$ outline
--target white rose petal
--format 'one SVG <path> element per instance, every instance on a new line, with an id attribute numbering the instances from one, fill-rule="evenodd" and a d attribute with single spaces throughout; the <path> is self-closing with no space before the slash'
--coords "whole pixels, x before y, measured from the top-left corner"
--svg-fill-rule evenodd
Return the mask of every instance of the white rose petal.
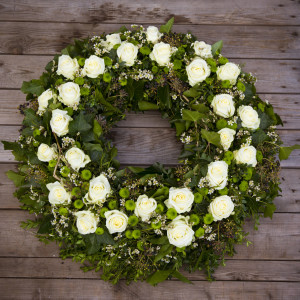
<path id="1" fill-rule="evenodd" d="M 63 55 L 59 57 L 58 62 L 57 74 L 60 75 L 62 75 L 67 78 L 73 80 L 74 78 L 75 73 L 79 70 L 79 65 L 76 58 L 72 59 L 70 56 L 66 55 Z"/>
<path id="2" fill-rule="evenodd" d="M 170 62 L 171 52 L 171 48 L 169 44 L 162 42 L 155 44 L 151 53 L 150 54 L 150 59 L 155 61 L 161 66 L 165 66 Z"/>
<path id="3" fill-rule="evenodd" d="M 196 84 L 201 82 L 205 80 L 210 74 L 210 69 L 206 61 L 200 58 L 196 58 L 186 67 L 186 71 L 188 76 L 189 84 L 192 86 L 196 85 Z"/>
<path id="4" fill-rule="evenodd" d="M 194 236 L 194 232 L 188 223 L 188 217 L 181 216 L 177 216 L 169 225 L 167 231 L 167 236 L 170 244 L 180 248 L 185 247 L 190 245 L 192 241 Z"/>
<path id="5" fill-rule="evenodd" d="M 78 84 L 72 82 L 68 82 L 64 84 L 63 84 L 58 87 L 59 95 L 58 99 L 60 101 L 67 106 L 73 107 L 74 106 L 79 104 L 80 100 L 80 88 Z"/>
<path id="6" fill-rule="evenodd" d="M 229 217 L 233 211 L 234 209 L 234 205 L 230 197 L 226 195 L 224 195 L 222 196 L 216 197 L 210 204 L 208 209 L 209 213 L 211 213 L 214 219 L 214 221 L 218 221 Z"/>
<path id="7" fill-rule="evenodd" d="M 111 50 L 115 45 L 120 44 L 121 44 L 121 39 L 119 34 L 117 33 L 114 34 L 106 35 L 106 41 L 103 41 L 102 44 L 107 50 Z"/>
<path id="8" fill-rule="evenodd" d="M 228 118 L 234 115 L 235 109 L 234 102 L 232 96 L 228 94 L 219 94 L 214 97 L 211 103 L 211 106 L 216 114 L 222 117 L 227 118 Z"/>
<path id="9" fill-rule="evenodd" d="M 84 69 L 83 67 L 82 74 L 84 76 L 86 76 L 90 78 L 97 78 L 99 75 L 104 73 L 105 68 L 105 64 L 104 59 L 94 55 L 92 55 L 87 59 L 85 60 Z"/>
<path id="10" fill-rule="evenodd" d="M 236 84 L 236 81 L 241 71 L 238 65 L 229 62 L 225 64 L 219 67 L 218 67 L 216 72 L 218 80 L 223 80 L 221 81 L 228 80 L 229 80 L 232 85 Z"/>
<path id="11" fill-rule="evenodd" d="M 123 212 L 116 210 L 111 210 L 113 211 L 108 211 L 104 213 L 106 220 L 106 226 L 111 235 L 112 234 L 116 232 L 121 232 L 125 231 L 128 223 L 128 217 Z"/>
<path id="12" fill-rule="evenodd" d="M 227 185 L 228 173 L 228 164 L 224 161 L 214 161 L 216 162 L 211 162 L 208 166 L 208 171 L 206 177 L 208 181 L 210 187 L 213 187 L 218 190 L 222 189 Z"/>
<path id="13" fill-rule="evenodd" d="M 100 204 L 104 203 L 107 197 L 111 192 L 111 188 L 108 180 L 105 175 L 101 174 L 101 175 L 92 179 L 89 184 L 89 190 L 84 199 L 87 203 L 96 204 Z"/>
<path id="14" fill-rule="evenodd" d="M 79 211 L 74 214 L 77 218 L 76 224 L 79 233 L 84 235 L 87 234 L 93 233 L 96 231 L 98 222 L 99 222 L 99 217 L 98 217 L 93 213 L 89 211 Z"/>
<path id="15" fill-rule="evenodd" d="M 38 98 L 39 107 L 38 110 L 43 111 L 48 107 L 48 101 L 54 97 L 54 96 L 53 92 L 49 89 L 48 89 L 42 93 Z"/>
<path id="16" fill-rule="evenodd" d="M 57 180 L 56 182 L 47 184 L 46 186 L 49 191 L 48 199 L 51 204 L 56 205 L 63 204 L 67 204 L 71 202 L 71 194 L 65 190 L 65 189 Z"/>
<path id="17" fill-rule="evenodd" d="M 252 146 L 247 146 L 240 148 L 240 149 L 233 152 L 234 156 L 235 159 L 238 164 L 247 164 L 252 166 L 255 167 L 257 163 L 256 156 L 256 149 Z"/>
<path id="18" fill-rule="evenodd" d="M 128 66 L 132 66 L 134 63 L 138 53 L 138 47 L 131 43 L 127 42 L 122 42 L 118 49 L 117 50 L 117 54 L 121 62 L 125 62 L 125 65 Z"/>
<path id="19" fill-rule="evenodd" d="M 218 132 L 220 136 L 220 141 L 223 148 L 226 152 L 230 147 L 231 145 L 234 140 L 234 136 L 236 133 L 236 131 L 232 129 L 228 128 L 224 128 L 218 131 Z"/>
<path id="20" fill-rule="evenodd" d="M 148 221 L 155 210 L 157 206 L 157 204 L 156 200 L 152 198 L 148 198 L 148 196 L 146 195 L 140 195 L 137 200 L 136 203 L 135 211 L 134 212 L 136 216 L 141 217 L 142 221 Z"/>
<path id="21" fill-rule="evenodd" d="M 260 119 L 256 110 L 255 110 L 250 106 L 245 106 L 243 105 L 238 108 L 238 114 L 240 117 L 242 121 L 242 126 L 254 130 L 258 128 L 260 124 Z"/>
<path id="22" fill-rule="evenodd" d="M 53 132 L 60 136 L 66 135 L 68 133 L 69 129 L 68 130 L 69 123 L 72 119 L 67 113 L 67 111 L 59 110 L 60 109 L 56 109 L 52 111 L 52 117 L 50 121 L 50 125 Z"/>
<path id="23" fill-rule="evenodd" d="M 37 156 L 39 160 L 44 162 L 48 162 L 53 159 L 55 158 L 56 154 L 54 147 L 50 147 L 46 144 L 43 143 L 39 145 L 37 153 Z"/>
<path id="24" fill-rule="evenodd" d="M 163 34 L 159 32 L 158 28 L 154 26 L 149 26 L 147 29 L 146 34 L 146 38 L 148 42 L 153 42 L 151 43 L 156 44 Z"/>
<path id="25" fill-rule="evenodd" d="M 177 188 L 171 187 L 169 191 L 169 199 L 166 200 L 165 203 L 168 208 L 173 208 L 179 213 L 189 212 L 191 209 L 194 200 L 194 196 L 192 192 L 187 188 Z"/>
<path id="26" fill-rule="evenodd" d="M 195 54 L 203 58 L 212 58 L 212 54 L 211 45 L 204 43 L 206 42 L 201 41 L 197 41 L 195 42 L 194 43 L 194 48 Z"/>
<path id="27" fill-rule="evenodd" d="M 74 147 L 73 147 L 66 152 L 65 157 L 73 169 L 77 171 L 81 168 L 84 168 L 86 164 L 87 164 L 91 161 L 89 156 L 84 153 L 81 149 Z"/>

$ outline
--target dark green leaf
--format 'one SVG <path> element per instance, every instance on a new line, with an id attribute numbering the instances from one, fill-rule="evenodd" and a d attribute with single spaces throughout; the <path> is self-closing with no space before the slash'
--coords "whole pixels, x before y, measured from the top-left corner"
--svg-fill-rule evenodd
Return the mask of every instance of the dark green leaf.
<path id="1" fill-rule="evenodd" d="M 171 107 L 171 100 L 169 90 L 169 86 L 168 84 L 163 87 L 159 87 L 157 91 L 158 97 L 160 101 L 162 108 L 166 108 L 170 109 Z"/>
<path id="2" fill-rule="evenodd" d="M 168 254 L 170 254 L 171 253 L 173 249 L 173 245 L 169 244 L 165 245 L 163 245 L 160 250 L 159 253 L 155 256 L 154 261 L 154 262 L 158 262 L 160 260 Z"/>
<path id="3" fill-rule="evenodd" d="M 205 130 L 206 129 L 201 129 L 201 134 L 202 138 L 206 139 L 208 142 L 216 146 L 221 147 L 220 140 L 220 136 L 217 132 L 213 132 Z"/>
<path id="4" fill-rule="evenodd" d="M 152 110 L 157 110 L 160 108 L 155 104 L 150 102 L 144 101 L 139 101 L 138 104 L 139 108 L 141 111 Z"/>
<path id="5" fill-rule="evenodd" d="M 185 122 L 175 122 L 176 132 L 176 136 L 180 136 L 185 130 Z"/>
<path id="6" fill-rule="evenodd" d="M 289 147 L 280 147 L 279 152 L 279 158 L 280 160 L 284 160 L 288 159 L 292 151 L 297 150 L 295 149 L 300 149 L 300 145 L 297 144 Z"/>
<path id="7" fill-rule="evenodd" d="M 272 219 L 273 213 L 275 212 L 276 208 L 275 204 L 271 203 L 269 204 L 267 204 L 264 211 L 264 216 L 265 218 L 268 217 Z"/>
<path id="8" fill-rule="evenodd" d="M 21 148 L 20 144 L 16 143 L 18 142 L 14 142 L 0 141 L 3 143 L 5 151 L 6 150 L 12 150 L 12 153 L 17 161 L 26 161 L 27 159 L 27 154 L 25 149 Z"/>
<path id="9" fill-rule="evenodd" d="M 152 238 L 150 241 L 150 243 L 155 244 L 159 244 L 157 245 L 163 244 L 167 244 L 168 242 L 168 237 L 166 236 L 161 236 L 163 237 L 156 238 Z"/>
<path id="10" fill-rule="evenodd" d="M 191 284 L 193 283 L 189 280 L 183 275 L 178 271 L 176 270 L 174 271 L 173 271 L 171 275 L 175 277 L 181 281 L 187 283 Z"/>
<path id="11" fill-rule="evenodd" d="M 160 30 L 158 30 L 162 33 L 166 33 L 168 34 L 171 30 L 174 23 L 174 17 L 172 17 L 165 25 L 161 25 Z"/>
<path id="12" fill-rule="evenodd" d="M 99 138 L 103 132 L 101 125 L 100 125 L 96 119 L 94 119 L 94 124 L 93 131 L 97 138 Z"/>
<path id="13" fill-rule="evenodd" d="M 102 235 L 92 234 L 90 234 L 84 235 L 84 240 L 86 244 L 87 248 L 87 251 L 89 255 L 95 254 L 96 252 L 100 250 L 102 244 L 114 245 L 116 243 L 115 242 L 113 238 L 109 233 L 105 231 Z"/>
<path id="14" fill-rule="evenodd" d="M 209 109 L 205 104 L 192 104 L 191 107 L 195 110 L 196 110 L 201 113 L 206 113 L 210 110 Z"/>
<path id="15" fill-rule="evenodd" d="M 46 234 L 52 232 L 50 231 L 52 226 L 51 225 L 52 215 L 49 215 L 44 218 L 42 223 L 41 224 L 37 233 L 40 234 Z"/>
<path id="16" fill-rule="evenodd" d="M 263 143 L 267 138 L 268 140 L 268 135 L 262 130 L 261 129 L 257 130 L 254 134 L 253 132 L 252 139 L 253 145 L 256 146 L 261 143 Z"/>
<path id="17" fill-rule="evenodd" d="M 44 90 L 44 88 L 40 80 L 32 79 L 34 80 L 28 81 L 29 82 L 24 81 L 21 88 L 21 91 L 26 94 L 33 94 L 38 96 L 42 94 Z"/>
<path id="18" fill-rule="evenodd" d="M 22 186 L 24 182 L 25 176 L 23 176 L 11 170 L 10 170 L 6 172 L 7 177 L 14 182 L 15 186 L 18 187 Z"/>
<path id="19" fill-rule="evenodd" d="M 70 134 L 74 135 L 78 132 L 82 133 L 83 134 L 85 133 L 93 127 L 87 122 L 86 117 L 83 111 L 82 111 L 70 122 L 69 126 L 69 130 Z"/>
<path id="20" fill-rule="evenodd" d="M 200 96 L 200 92 L 194 87 L 193 87 L 188 90 L 184 92 L 184 95 L 187 97 L 195 98 Z"/>
<path id="21" fill-rule="evenodd" d="M 222 53 L 221 52 L 223 45 L 223 41 L 221 40 L 212 45 L 212 53 L 214 57 L 216 54 Z"/>
<path id="22" fill-rule="evenodd" d="M 146 280 L 147 282 L 153 286 L 157 285 L 158 283 L 162 282 L 167 279 L 172 272 L 172 269 L 168 270 L 161 270 L 157 271 L 149 276 Z"/>
<path id="23" fill-rule="evenodd" d="M 205 116 L 205 114 L 200 113 L 197 111 L 193 111 L 184 109 L 183 111 L 182 109 L 182 118 L 183 120 L 196 122 L 202 118 L 206 117 Z"/>

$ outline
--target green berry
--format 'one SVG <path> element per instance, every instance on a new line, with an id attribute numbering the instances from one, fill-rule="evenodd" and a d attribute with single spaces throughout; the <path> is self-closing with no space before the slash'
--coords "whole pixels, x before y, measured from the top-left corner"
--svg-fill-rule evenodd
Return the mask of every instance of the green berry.
<path id="1" fill-rule="evenodd" d="M 130 193 L 129 189 L 127 188 L 122 188 L 119 192 L 120 197 L 125 198 L 123 199 L 127 199 L 129 197 Z"/>
<path id="2" fill-rule="evenodd" d="M 203 200 L 203 195 L 197 192 L 197 193 L 194 194 L 194 202 L 197 203 L 201 203 Z"/>
<path id="3" fill-rule="evenodd" d="M 200 221 L 200 219 L 198 215 L 194 214 L 193 213 L 190 217 L 190 220 L 189 220 L 191 224 L 192 222 L 193 226 L 196 225 L 198 225 Z"/>
<path id="4" fill-rule="evenodd" d="M 239 186 L 239 190 L 243 192 L 247 191 L 248 187 L 248 182 L 243 180 L 240 184 Z"/>
<path id="5" fill-rule="evenodd" d="M 57 162 L 56 160 L 50 160 L 48 164 L 48 165 L 50 168 L 54 168 L 56 166 Z"/>
<path id="6" fill-rule="evenodd" d="M 110 210 L 113 210 L 117 208 L 117 201 L 115 200 L 111 200 L 110 202 L 109 200 L 108 206 Z"/>
<path id="7" fill-rule="evenodd" d="M 85 62 L 85 58 L 81 57 L 82 58 L 77 59 L 78 63 L 80 66 L 84 66 Z"/>
<path id="8" fill-rule="evenodd" d="M 213 216 L 209 213 L 205 215 L 203 219 L 205 224 L 209 225 L 210 224 L 214 221 Z"/>
<path id="9" fill-rule="evenodd" d="M 252 178 L 253 170 L 251 167 L 248 167 L 246 171 L 243 175 L 244 179 L 248 181 Z"/>
<path id="10" fill-rule="evenodd" d="M 98 227 L 95 232 L 95 234 L 100 235 L 104 234 L 104 229 L 100 227 Z"/>
<path id="11" fill-rule="evenodd" d="M 110 82 L 112 78 L 110 74 L 108 73 L 104 73 L 103 76 L 103 80 L 108 83 Z"/>
<path id="12" fill-rule="evenodd" d="M 68 214 L 68 209 L 64 207 L 60 207 L 59 210 L 59 214 L 63 216 L 67 216 Z"/>
<path id="13" fill-rule="evenodd" d="M 197 237 L 202 237 L 203 236 L 205 232 L 204 228 L 200 227 L 200 228 L 196 230 L 195 235 Z"/>
<path id="14" fill-rule="evenodd" d="M 104 208 L 101 208 L 100 212 L 100 216 L 103 218 L 105 218 L 105 213 L 110 210 L 106 207 L 102 207 Z"/>
<path id="15" fill-rule="evenodd" d="M 218 190 L 218 191 L 220 195 L 227 195 L 228 193 L 228 188 L 226 187 L 222 188 L 224 189 Z"/>
<path id="16" fill-rule="evenodd" d="M 66 166 L 65 166 L 61 168 L 60 172 L 63 177 L 67 177 L 70 172 L 70 169 Z"/>
<path id="17" fill-rule="evenodd" d="M 208 194 L 209 190 L 208 188 L 201 188 L 199 191 L 200 194 L 204 196 L 206 196 Z"/>
<path id="18" fill-rule="evenodd" d="M 169 208 L 166 214 L 167 218 L 171 220 L 175 219 L 177 216 L 177 211 L 173 208 Z"/>
<path id="19" fill-rule="evenodd" d="M 73 203 L 75 204 L 73 204 L 76 209 L 81 209 L 84 205 L 85 204 L 81 201 L 83 200 L 78 199 Z"/>
<path id="20" fill-rule="evenodd" d="M 152 223 L 151 221 L 151 228 L 155 229 L 153 230 L 161 228 L 161 221 L 155 222 L 157 221 L 153 221 Z"/>
<path id="21" fill-rule="evenodd" d="M 263 156 L 262 152 L 258 150 L 256 153 L 256 158 L 258 162 L 261 162 L 263 158 Z"/>
<path id="22" fill-rule="evenodd" d="M 135 239 L 139 239 L 141 236 L 141 231 L 139 230 L 133 230 L 132 233 L 132 237 Z"/>
<path id="23" fill-rule="evenodd" d="M 227 121 L 225 119 L 221 119 L 217 121 L 216 126 L 218 130 L 220 130 L 226 127 L 227 125 Z"/>
<path id="24" fill-rule="evenodd" d="M 135 202 L 132 200 L 128 200 L 125 202 L 125 206 L 126 210 L 131 211 L 135 210 L 135 206 L 136 206 Z"/>
<path id="25" fill-rule="evenodd" d="M 81 178 L 84 180 L 89 180 L 92 176 L 92 174 L 90 170 L 85 169 L 81 171 Z"/>
<path id="26" fill-rule="evenodd" d="M 132 233 L 132 231 L 128 230 L 126 230 L 125 234 L 126 238 L 131 239 L 133 238 Z"/>
<path id="27" fill-rule="evenodd" d="M 164 209 L 164 206 L 162 204 L 158 204 L 156 209 L 155 212 L 159 214 L 163 213 Z"/>
<path id="28" fill-rule="evenodd" d="M 133 227 L 137 225 L 138 221 L 138 217 L 134 215 L 131 215 L 128 219 L 128 224 Z"/>

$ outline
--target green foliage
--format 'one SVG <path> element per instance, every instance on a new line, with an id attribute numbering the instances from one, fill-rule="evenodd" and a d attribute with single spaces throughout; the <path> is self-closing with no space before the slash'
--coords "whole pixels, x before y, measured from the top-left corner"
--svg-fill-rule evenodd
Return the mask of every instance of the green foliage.
<path id="1" fill-rule="evenodd" d="M 193 111 L 184 109 L 183 111 L 182 109 L 182 118 L 183 120 L 196 122 L 202 118 L 206 117 L 205 116 L 204 114 L 200 113 L 197 111 Z"/>
<path id="2" fill-rule="evenodd" d="M 223 41 L 221 40 L 217 42 L 212 45 L 212 52 L 213 56 L 220 54 L 223 46 Z"/>
<path id="3" fill-rule="evenodd" d="M 174 23 L 174 17 L 172 17 L 165 25 L 161 25 L 160 30 L 158 30 L 162 33 L 164 33 L 168 34 L 171 30 Z"/>
<path id="4" fill-rule="evenodd" d="M 201 136 L 210 143 L 216 146 L 221 147 L 220 140 L 220 136 L 217 132 L 213 132 L 205 130 L 206 129 L 201 129 Z"/>
<path id="5" fill-rule="evenodd" d="M 104 232 L 104 233 L 100 235 L 96 234 L 90 234 L 84 235 L 84 240 L 86 244 L 87 248 L 87 253 L 90 255 L 94 254 L 99 251 L 101 246 L 106 244 L 107 245 L 114 245 L 115 243 L 114 239 L 112 237 L 108 232 Z"/>
<path id="6" fill-rule="evenodd" d="M 280 160 L 284 160 L 288 159 L 290 155 L 292 152 L 293 151 L 297 149 L 300 149 L 300 145 L 297 144 L 289 147 L 280 147 L 279 150 L 279 158 Z"/>
<path id="7" fill-rule="evenodd" d="M 33 80 L 26 82 L 24 81 L 21 88 L 21 91 L 26 94 L 31 94 L 36 95 L 38 96 L 42 94 L 44 90 L 44 88 L 40 80 L 33 79 Z"/>
<path id="8" fill-rule="evenodd" d="M 18 187 L 22 186 L 24 182 L 25 178 L 25 176 L 19 175 L 21 174 L 15 172 L 11 170 L 9 171 L 7 171 L 6 174 L 9 179 L 13 181 L 15 186 Z"/>
<path id="9" fill-rule="evenodd" d="M 150 102 L 144 101 L 139 101 L 138 104 L 138 106 L 141 111 L 152 110 L 157 110 L 160 108 L 155 104 Z"/>

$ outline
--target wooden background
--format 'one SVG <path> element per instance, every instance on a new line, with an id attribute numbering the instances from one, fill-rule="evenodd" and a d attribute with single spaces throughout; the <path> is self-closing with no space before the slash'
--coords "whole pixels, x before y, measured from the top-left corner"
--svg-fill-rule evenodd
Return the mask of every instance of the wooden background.
<path id="1" fill-rule="evenodd" d="M 70 1 L 58 0 L 47 1 L 29 0 L 0 0 L 0 139 L 13 140 L 17 137 L 22 118 L 17 112 L 17 106 L 26 100 L 19 90 L 23 81 L 39 77 L 48 61 L 75 38 L 96 35 L 104 31 L 109 32 L 119 28 L 121 24 L 161 24 L 175 15 L 175 31 L 185 32 L 189 30 L 201 40 L 211 43 L 223 39 L 224 43 L 223 54 L 237 63 L 245 63 L 245 70 L 253 72 L 259 79 L 257 87 L 262 96 L 271 102 L 283 119 L 285 127 L 278 132 L 287 146 L 300 141 L 300 70 L 300 27 L 299 0 L 229 0 L 200 1 L 192 0 L 181 1 L 163 0 L 118 1 L 74 0 Z M 208 283 L 201 272 L 187 275 L 193 282 L 192 286 L 174 280 L 165 282 L 154 288 L 144 283 L 134 283 L 128 287 L 123 280 L 117 287 L 97 279 L 98 275 L 92 272 L 85 274 L 80 271 L 79 265 L 67 260 L 63 261 L 58 258 L 57 244 L 45 246 L 36 240 L 33 232 L 21 229 L 18 224 L 29 215 L 19 209 L 17 200 L 12 196 L 14 187 L 4 174 L 8 169 L 14 169 L 16 165 L 11 154 L 4 151 L 1 143 L 0 153 L 0 299 L 193 299 L 300 299 L 300 293 L 300 186 L 300 151 L 293 153 L 289 160 L 282 162 L 282 191 L 283 197 L 276 199 L 277 210 L 272 220 L 262 219 L 258 232 L 254 232 L 252 223 L 246 224 L 250 232 L 249 239 L 254 242 L 251 247 L 239 246 L 235 257 L 228 260 L 226 267 L 220 267 L 216 274 L 217 282 Z M 146 165 L 158 161 L 171 165 L 175 164 L 181 146 L 176 142 L 174 131 L 156 114 L 150 112 L 144 115 L 131 115 L 114 130 L 112 136 L 119 150 L 119 159 L 124 164 Z"/>

